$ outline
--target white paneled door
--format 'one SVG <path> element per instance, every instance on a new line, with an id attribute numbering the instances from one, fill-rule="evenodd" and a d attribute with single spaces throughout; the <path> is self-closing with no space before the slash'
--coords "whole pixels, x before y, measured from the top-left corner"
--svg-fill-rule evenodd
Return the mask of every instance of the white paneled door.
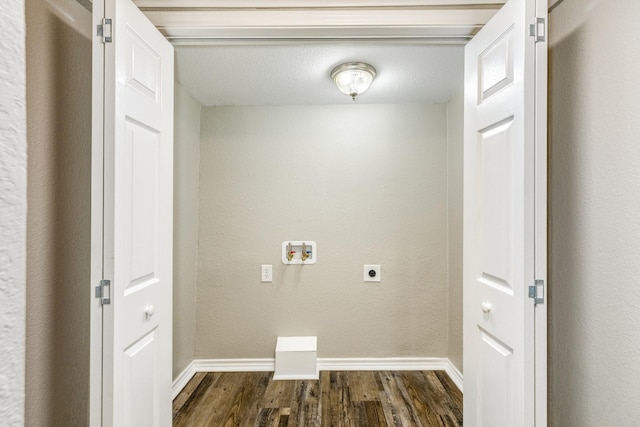
<path id="1" fill-rule="evenodd" d="M 172 343 L 172 222 L 173 200 L 173 78 L 174 65 L 173 48 L 130 0 L 106 0 L 93 3 L 97 33 L 101 32 L 106 40 L 100 40 L 93 46 L 102 52 L 103 69 L 95 69 L 99 59 L 94 56 L 94 77 L 102 80 L 102 132 L 94 132 L 94 152 L 94 167 L 100 167 L 98 157 L 103 161 L 101 174 L 94 170 L 94 180 L 102 182 L 102 278 L 110 280 L 110 288 L 103 291 L 110 301 L 102 301 L 102 356 L 101 419 L 99 425 L 92 406 L 92 425 L 134 427 L 171 425 Z M 94 79 L 94 99 L 100 98 L 99 86 Z M 94 117 L 94 125 L 101 120 Z"/>
<path id="2" fill-rule="evenodd" d="M 468 44 L 465 53 L 464 246 L 464 426 L 505 427 L 546 425 L 546 308 L 544 302 L 529 297 L 529 286 L 546 276 L 546 45 L 544 39 L 545 23 L 536 20 L 536 16 L 546 18 L 546 1 L 510 0 Z M 536 288 L 540 298 L 543 286 Z"/>

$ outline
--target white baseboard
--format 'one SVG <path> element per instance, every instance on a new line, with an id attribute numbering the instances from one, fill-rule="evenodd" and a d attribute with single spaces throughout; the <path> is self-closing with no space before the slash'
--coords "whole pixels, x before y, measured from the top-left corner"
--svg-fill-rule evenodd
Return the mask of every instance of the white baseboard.
<path id="1" fill-rule="evenodd" d="M 275 370 L 275 359 L 196 359 L 191 362 L 173 382 L 172 389 L 172 400 L 176 397 L 197 372 L 263 372 Z"/>
<path id="2" fill-rule="evenodd" d="M 176 398 L 177 396 L 192 378 L 197 372 L 194 366 L 194 361 L 192 361 L 178 376 L 173 382 L 172 387 L 172 400 Z"/>
<path id="3" fill-rule="evenodd" d="M 463 392 L 463 375 L 447 358 L 448 366 L 444 369 L 448 375 L 461 392 Z"/>
<path id="4" fill-rule="evenodd" d="M 444 358 L 412 358 L 394 357 L 390 358 L 318 358 L 318 370 L 351 371 L 357 370 L 364 371 L 405 370 L 445 370 L 448 364 L 448 359 Z"/>
<path id="5" fill-rule="evenodd" d="M 398 358 L 317 358 L 318 371 L 335 370 L 345 371 L 368 370 L 372 371 L 395 370 L 444 370 L 460 390 L 463 391 L 463 377 L 459 370 L 446 358 Z M 197 372 L 263 372 L 275 370 L 275 359 L 270 358 L 266 359 L 194 359 L 173 382 L 172 398 L 175 398 Z"/>
<path id="6" fill-rule="evenodd" d="M 267 358 L 265 359 L 197 359 L 192 362 L 196 368 L 196 372 L 256 372 L 275 371 L 275 358 Z"/>

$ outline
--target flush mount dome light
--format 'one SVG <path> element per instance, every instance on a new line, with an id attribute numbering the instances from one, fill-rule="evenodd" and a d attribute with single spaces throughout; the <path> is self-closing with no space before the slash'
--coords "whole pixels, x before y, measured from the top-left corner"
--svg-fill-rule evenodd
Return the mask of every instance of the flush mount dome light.
<path id="1" fill-rule="evenodd" d="M 331 72 L 331 77 L 338 88 L 343 93 L 350 96 L 355 101 L 356 97 L 366 91 L 372 82 L 376 74 L 375 68 L 368 64 L 360 62 L 350 62 L 336 66 Z"/>

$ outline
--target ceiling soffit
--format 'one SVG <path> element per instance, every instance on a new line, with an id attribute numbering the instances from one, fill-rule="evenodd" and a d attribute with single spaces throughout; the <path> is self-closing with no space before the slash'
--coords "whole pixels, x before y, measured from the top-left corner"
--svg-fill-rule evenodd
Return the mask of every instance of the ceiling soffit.
<path id="1" fill-rule="evenodd" d="M 429 43 L 465 43 L 488 21 L 504 2 L 500 0 L 404 0 L 400 1 L 386 0 L 137 0 L 136 3 L 163 34 L 174 43 L 224 43 L 258 40 L 328 40 L 332 39 L 369 40 L 410 40 Z"/>

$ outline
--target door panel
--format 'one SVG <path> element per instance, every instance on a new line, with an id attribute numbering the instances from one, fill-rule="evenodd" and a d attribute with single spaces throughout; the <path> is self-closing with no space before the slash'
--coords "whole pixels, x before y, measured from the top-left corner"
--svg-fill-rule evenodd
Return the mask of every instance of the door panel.
<path id="1" fill-rule="evenodd" d="M 479 99 L 479 104 L 487 100 L 502 89 L 513 83 L 514 79 L 513 44 L 513 26 L 511 26 L 479 55 L 478 62 L 478 85 L 480 94 Z"/>
<path id="2" fill-rule="evenodd" d="M 157 104 L 159 97 L 159 84 L 161 80 L 161 58 L 158 53 L 135 32 L 131 27 L 126 27 L 126 52 L 128 52 L 126 65 L 127 79 L 127 85 L 138 90 L 142 94 L 149 98 L 152 103 Z"/>
<path id="3" fill-rule="evenodd" d="M 158 358 L 159 348 L 158 344 L 157 329 L 155 329 L 124 350 L 124 421 L 124 425 L 130 426 L 161 425 L 159 418 L 160 413 L 159 406 L 165 404 L 159 396 L 159 385 L 156 380 L 160 376 Z"/>
<path id="4" fill-rule="evenodd" d="M 158 183 L 157 177 L 158 169 L 158 152 L 160 148 L 159 132 L 154 129 L 150 129 L 127 118 L 125 126 L 127 157 L 130 164 L 125 165 L 126 180 L 121 203 L 125 204 L 126 211 L 129 215 L 125 227 L 129 239 L 124 249 L 130 253 L 125 253 L 125 259 L 130 260 L 128 285 L 125 291 L 126 295 L 158 282 L 156 274 L 158 260 L 155 248 L 157 221 L 155 215 L 148 215 L 154 212 L 157 203 Z"/>
<path id="5" fill-rule="evenodd" d="M 539 186 L 546 186 L 546 177 L 536 176 L 536 145 L 546 143 L 536 132 L 536 78 L 537 68 L 535 39 L 529 35 L 528 23 L 535 22 L 536 2 L 531 0 L 510 0 L 465 47 L 464 248 L 464 419 L 467 426 L 504 427 L 546 425 L 546 414 L 536 413 L 536 369 L 546 369 L 546 364 L 537 365 L 535 339 L 546 339 L 546 331 L 535 331 L 536 306 L 528 294 L 528 286 L 533 285 L 536 278 L 536 233 L 546 234 L 546 229 L 536 228 L 536 201 L 534 197 Z M 546 70 L 541 70 L 541 77 L 546 78 Z"/>
<path id="6" fill-rule="evenodd" d="M 511 243 L 513 239 L 511 218 L 512 204 L 512 182 L 513 170 L 511 158 L 511 142 L 515 138 L 511 131 L 514 117 L 511 116 L 478 132 L 478 150 L 480 154 L 479 163 L 478 180 L 480 184 L 478 190 L 478 207 L 482 213 L 479 234 L 481 247 L 485 248 L 491 246 L 491 251 L 481 251 L 481 274 L 478 279 L 479 283 L 489 286 L 513 296 L 512 261 L 509 256 L 513 252 Z"/>
<path id="7" fill-rule="evenodd" d="M 480 405 L 482 425 L 487 426 L 509 426 L 509 420 L 513 419 L 513 385 L 512 381 L 514 377 L 513 370 L 513 350 L 486 331 L 479 329 L 480 347 L 480 367 L 478 390 L 481 399 L 485 396 L 489 397 Z"/>

